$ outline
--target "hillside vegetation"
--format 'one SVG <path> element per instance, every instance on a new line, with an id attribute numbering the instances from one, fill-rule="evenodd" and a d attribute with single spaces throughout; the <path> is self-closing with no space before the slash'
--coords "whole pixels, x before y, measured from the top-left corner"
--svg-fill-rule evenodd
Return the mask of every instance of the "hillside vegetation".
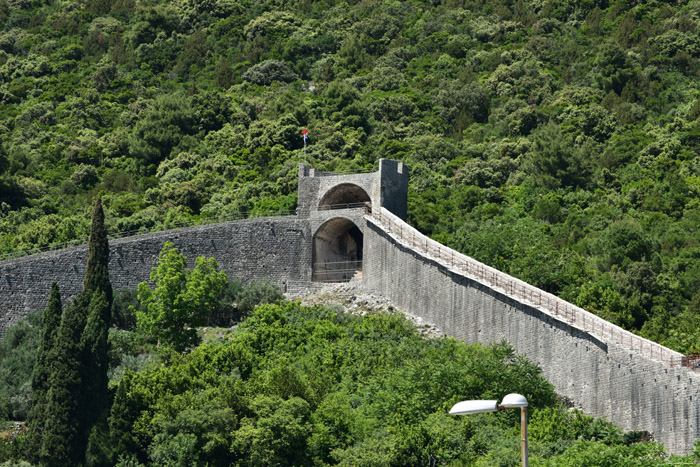
<path id="1" fill-rule="evenodd" d="M 499 399 L 511 391 L 526 394 L 531 407 L 530 437 L 533 466 L 660 466 L 696 460 L 695 456 L 668 458 L 659 443 L 640 443 L 642 432 L 625 433 L 606 422 L 557 405 L 553 389 L 540 374 L 540 370 L 505 344 L 488 347 L 470 346 L 450 338 L 426 339 L 418 335 L 413 324 L 399 314 L 352 316 L 332 309 L 300 307 L 298 303 L 261 305 L 233 334 L 201 345 L 187 355 L 174 355 L 164 364 L 148 367 L 137 373 L 127 372 L 117 387 L 110 418 L 111 454 L 131 466 L 135 459 L 147 465 L 338 466 L 416 466 L 461 465 L 509 467 L 520 464 L 518 410 L 459 418 L 448 414 L 450 406 L 461 399 Z"/>
<path id="2" fill-rule="evenodd" d="M 659 443 L 643 441 L 649 436 L 641 431 L 624 433 L 610 423 L 564 407 L 535 366 L 504 343 L 490 346 L 469 345 L 450 338 L 426 339 L 418 334 L 413 324 L 398 313 L 370 313 L 354 316 L 337 307 L 305 307 L 293 302 L 259 305 L 235 330 L 216 328 L 203 330 L 204 343 L 183 354 L 161 347 L 154 352 L 135 331 L 114 331 L 110 338 L 112 345 L 110 396 L 106 410 L 108 416 L 90 437 L 84 465 L 156 466 L 189 465 L 228 466 L 419 466 L 455 465 L 511 467 L 520 464 L 520 423 L 518 410 L 461 417 L 448 415 L 451 405 L 462 399 L 500 399 L 509 392 L 523 393 L 529 401 L 529 435 L 530 465 L 545 467 L 654 467 L 695 464 L 700 457 L 700 443 L 689 456 L 668 456 Z M 35 332 L 36 319 L 9 330 L 10 340 L 0 341 L 0 377 L 4 382 L 18 352 L 28 352 L 31 342 L 13 348 L 15 357 L 1 352 Z M 30 449 L 34 427 L 30 424 L 29 435 L 20 435 L 10 441 L 0 438 L 0 462 L 34 458 L 38 454 Z"/>
<path id="3" fill-rule="evenodd" d="M 558 295 L 620 325 L 683 352 L 700 352 L 700 158 L 700 99 L 700 2 L 620 1 L 386 1 L 110 0 L 80 1 L 0 0 L 0 253 L 45 246 L 88 236 L 90 198 L 101 192 L 110 231 L 156 228 L 241 212 L 294 209 L 297 164 L 304 159 L 301 129 L 311 130 L 307 158 L 319 169 L 342 171 L 373 168 L 380 157 L 402 160 L 412 169 L 408 221 L 437 240 Z"/>

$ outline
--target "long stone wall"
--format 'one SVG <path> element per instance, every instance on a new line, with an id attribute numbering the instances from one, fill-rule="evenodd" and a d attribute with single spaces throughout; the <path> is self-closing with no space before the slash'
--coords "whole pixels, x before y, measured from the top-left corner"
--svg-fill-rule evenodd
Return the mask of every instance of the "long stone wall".
<path id="1" fill-rule="evenodd" d="M 468 342 L 492 343 L 504 340 L 539 365 L 555 389 L 589 414 L 605 417 L 626 429 L 648 431 L 672 453 L 688 453 L 700 434 L 700 375 L 680 363 L 683 355 L 636 336 L 551 295 L 468 258 L 425 237 L 400 219 L 405 215 L 405 203 L 398 194 L 405 192 L 407 176 L 402 165 L 383 163 L 381 191 L 368 174 L 347 176 L 355 183 L 366 186 L 372 198 L 373 212 L 362 218 L 362 209 L 316 210 L 319 199 L 334 184 L 347 183 L 348 178 L 305 174 L 305 168 L 300 169 L 299 217 L 260 218 L 172 230 L 110 241 L 110 274 L 114 289 L 135 288 L 138 283 L 147 280 L 165 241 L 172 241 L 192 262 L 198 256 L 214 257 L 228 274 L 246 280 L 266 277 L 286 289 L 303 289 L 311 284 L 314 233 L 327 221 L 339 216 L 353 221 L 363 233 L 363 280 L 368 290 L 384 296 L 455 337 Z M 84 246 L 0 262 L 0 334 L 20 318 L 45 306 L 51 281 L 58 280 L 64 301 L 81 292 L 88 249 Z"/>
<path id="2" fill-rule="evenodd" d="M 473 278 L 460 266 L 463 256 L 427 238 L 383 209 L 380 216 L 368 216 L 365 231 L 365 259 L 363 275 L 367 289 L 388 298 L 399 306 L 435 325 L 448 334 L 470 343 L 490 343 L 506 341 L 541 367 L 544 375 L 555 387 L 557 392 L 569 398 L 587 413 L 608 419 L 625 429 L 648 431 L 672 453 L 688 453 L 692 447 L 700 425 L 700 379 L 694 371 L 680 365 L 680 355 L 636 336 L 626 343 L 627 333 L 621 330 L 616 334 L 613 325 L 596 327 L 597 319 L 578 319 L 576 326 L 567 320 L 566 315 L 542 305 L 541 298 L 529 300 L 527 294 L 508 293 L 521 282 L 485 267 L 482 277 L 498 286 Z M 530 297 L 541 297 L 531 285 Z"/>
<path id="3" fill-rule="evenodd" d="M 179 229 L 119 239 L 110 241 L 110 278 L 115 290 L 134 288 L 141 282 L 149 279 L 151 269 L 156 265 L 159 252 L 166 241 L 172 241 L 192 264 L 197 256 L 214 257 L 222 270 L 245 281 L 256 278 L 267 278 L 286 289 L 288 282 L 311 279 L 311 235 L 308 222 L 294 217 L 270 217 L 244 220 Z M 88 247 L 82 246 L 0 262 L 0 333 L 30 312 L 45 308 L 51 281 L 58 280 L 64 302 L 82 291 Z"/>

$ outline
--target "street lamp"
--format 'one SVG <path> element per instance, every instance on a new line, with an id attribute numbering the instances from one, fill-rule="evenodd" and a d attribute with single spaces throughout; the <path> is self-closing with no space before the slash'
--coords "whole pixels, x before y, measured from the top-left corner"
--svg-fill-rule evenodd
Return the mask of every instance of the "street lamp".
<path id="1" fill-rule="evenodd" d="M 500 404 L 495 400 L 472 400 L 459 402 L 452 407 L 449 413 L 452 415 L 464 415 L 490 412 L 494 412 L 500 409 L 511 408 L 521 408 L 521 445 L 522 467 L 528 467 L 528 452 L 527 411 L 528 403 L 525 397 L 519 394 L 509 394 L 505 396 Z"/>

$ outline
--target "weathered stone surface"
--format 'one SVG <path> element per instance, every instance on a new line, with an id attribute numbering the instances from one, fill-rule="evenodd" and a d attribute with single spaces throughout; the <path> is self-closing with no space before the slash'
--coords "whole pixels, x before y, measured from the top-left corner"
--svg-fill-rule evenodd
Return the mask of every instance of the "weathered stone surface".
<path id="1" fill-rule="evenodd" d="M 298 216 L 258 218 L 165 231 L 110 241 L 110 277 L 115 290 L 134 288 L 141 282 L 148 279 L 164 243 L 171 240 L 193 264 L 196 256 L 214 257 L 227 274 L 245 281 L 256 278 L 268 278 L 286 290 L 291 281 L 306 282 L 311 280 L 313 252 L 313 234 L 324 224 L 336 218 L 347 218 L 362 231 L 364 207 L 354 207 L 342 209 L 318 209 L 325 197 L 337 185 L 346 184 L 350 198 L 341 191 L 338 199 L 349 203 L 370 201 L 374 206 L 384 206 L 405 220 L 408 179 L 408 170 L 402 163 L 381 159 L 378 172 L 347 175 L 331 174 L 300 166 L 299 175 Z M 88 247 L 81 246 L 0 262 L 0 334 L 28 313 L 44 308 L 52 280 L 58 280 L 64 302 L 76 296 L 82 289 Z M 363 192 L 368 194 L 357 199 L 351 197 Z"/>
<path id="2" fill-rule="evenodd" d="M 337 206 L 345 203 L 362 202 L 369 198 L 371 205 L 376 207 L 383 206 L 400 218 L 405 220 L 407 215 L 407 198 L 409 171 L 403 163 L 389 160 L 380 159 L 378 172 L 342 175 L 319 171 L 302 165 L 299 169 L 298 207 L 298 213 L 301 218 L 306 218 L 310 216 L 322 216 L 325 211 L 318 208 Z M 352 193 L 360 188 L 367 196 L 343 196 L 338 192 Z M 351 186 L 343 191 L 343 186 Z"/>
<path id="3" fill-rule="evenodd" d="M 134 288 L 141 282 L 149 279 L 151 269 L 156 265 L 159 253 L 165 241 L 172 241 L 189 260 L 192 266 L 197 256 L 215 257 L 221 268 L 230 276 L 248 280 L 256 278 L 268 278 L 285 290 L 288 281 L 311 280 L 311 239 L 308 222 L 299 220 L 295 216 L 244 220 L 179 229 L 119 239 L 110 241 L 110 278 L 115 290 Z M 58 280 L 64 302 L 82 291 L 88 247 L 82 246 L 0 262 L 0 296 L 2 300 L 0 319 L 0 331 L 4 332 L 6 328 L 29 313 L 45 308 L 51 281 Z"/>
<path id="4" fill-rule="evenodd" d="M 368 220 L 364 230 L 365 258 L 363 276 L 367 291 L 389 298 L 393 303 L 432 324 L 447 334 L 470 343 L 494 343 L 505 341 L 540 366 L 546 379 L 552 383 L 558 393 L 567 397 L 588 414 L 606 418 L 627 430 L 648 431 L 672 453 L 688 453 L 699 435 L 700 419 L 700 375 L 690 368 L 659 362 L 579 327 L 574 327 L 542 310 L 454 271 L 447 256 L 437 259 L 408 246 L 377 223 Z M 420 243 L 433 241 L 413 231 Z"/>

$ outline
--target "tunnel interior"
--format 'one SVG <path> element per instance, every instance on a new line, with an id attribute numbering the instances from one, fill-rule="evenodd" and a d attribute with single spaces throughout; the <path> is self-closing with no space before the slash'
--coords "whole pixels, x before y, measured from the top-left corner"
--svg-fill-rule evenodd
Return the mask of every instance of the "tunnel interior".
<path id="1" fill-rule="evenodd" d="M 344 218 L 335 218 L 328 221 L 321 226 L 313 237 L 312 270 L 312 280 L 322 282 L 343 282 L 359 276 L 362 270 L 363 233 L 351 220 Z"/>
<path id="2" fill-rule="evenodd" d="M 319 210 L 341 209 L 348 208 L 359 207 L 369 203 L 371 205 L 371 199 L 364 189 L 357 185 L 348 183 L 344 183 L 336 186 L 331 189 L 324 195 L 319 204 Z"/>

